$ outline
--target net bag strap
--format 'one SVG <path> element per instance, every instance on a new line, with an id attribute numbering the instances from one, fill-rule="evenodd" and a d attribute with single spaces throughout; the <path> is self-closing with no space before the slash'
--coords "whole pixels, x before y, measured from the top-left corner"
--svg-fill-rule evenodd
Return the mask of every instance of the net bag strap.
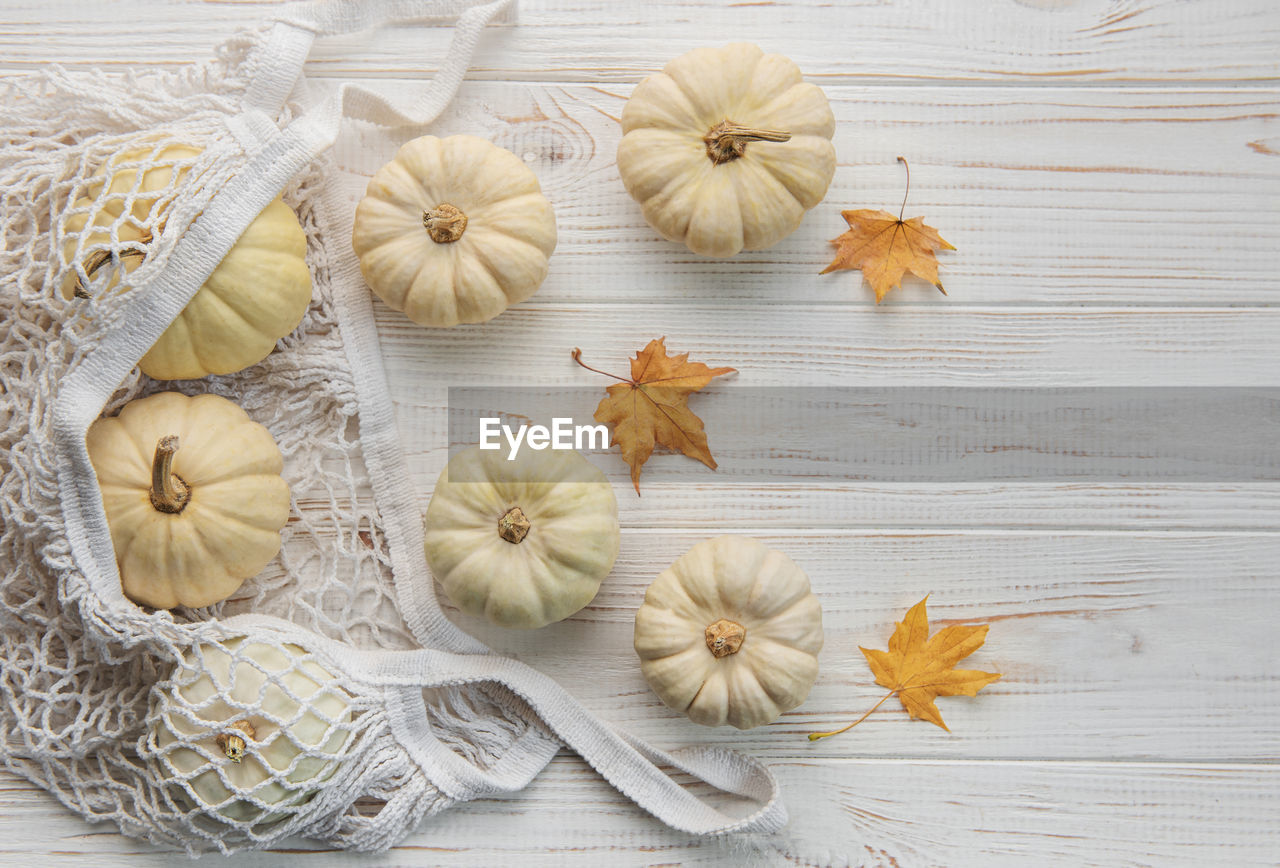
<path id="1" fill-rule="evenodd" d="M 358 679 L 386 690 L 388 714 L 397 739 L 437 787 L 452 799 L 464 801 L 522 789 L 544 765 L 546 760 L 515 748 L 495 766 L 483 769 L 447 747 L 431 730 L 422 689 L 472 684 L 499 684 L 521 697 L 550 730 L 625 796 L 672 828 L 697 835 L 721 835 L 744 832 L 769 834 L 785 826 L 788 816 L 775 778 L 764 764 L 744 754 L 719 747 L 692 747 L 665 753 L 636 738 L 618 732 L 590 713 L 552 678 L 516 660 L 492 654 L 460 654 L 428 648 L 409 651 L 354 651 L 340 642 L 315 637 L 289 622 L 261 615 L 243 615 L 229 620 L 228 625 L 269 631 L 288 641 L 304 642 L 321 654 L 330 657 Z M 664 767 L 685 773 L 721 791 L 753 802 L 749 813 L 729 813 L 692 793 L 664 771 Z"/>
<path id="2" fill-rule="evenodd" d="M 365 0 L 356 4 L 347 0 L 320 0 L 289 5 L 277 17 L 243 101 L 247 110 L 258 110 L 274 119 L 299 76 L 315 37 L 351 33 L 395 23 L 457 19 L 451 43 L 430 85 L 420 91 L 409 101 L 399 101 L 347 82 L 340 89 L 338 99 L 326 102 L 324 120 L 337 134 L 332 110 L 338 109 L 340 116 L 386 126 L 430 124 L 453 99 L 468 69 L 472 54 L 487 23 L 509 17 L 515 0 Z"/>
<path id="3" fill-rule="evenodd" d="M 227 123 L 247 156 L 244 166 L 214 196 L 151 275 L 138 268 L 136 290 L 120 299 L 123 326 L 108 333 L 63 381 L 53 407 L 53 431 L 64 471 L 58 480 L 71 550 L 107 611 L 126 621 L 138 612 L 122 593 L 99 488 L 85 446 L 85 432 L 120 383 L 188 303 L 249 224 L 304 167 L 334 143 L 344 116 L 389 126 L 430 123 L 455 95 L 484 26 L 513 3 L 503 0 L 481 4 L 442 0 L 379 0 L 358 4 L 326 0 L 289 7 L 271 29 L 240 113 Z M 775 831 L 787 821 L 774 778 L 762 763 L 728 750 L 700 747 L 667 754 L 615 731 L 591 715 L 550 678 L 517 661 L 499 657 L 444 618 L 434 601 L 421 555 L 421 528 L 399 450 L 367 291 L 358 297 L 358 271 L 348 254 L 333 275 L 344 327 L 344 342 L 360 387 L 361 439 L 380 509 L 387 499 L 401 508 L 382 509 L 406 619 L 421 641 L 436 647 L 404 652 L 358 652 L 282 621 L 269 626 L 307 645 L 323 647 L 343 669 L 385 689 L 396 736 L 435 785 L 458 800 L 523 788 L 549 759 L 549 750 L 516 746 L 495 765 L 483 769 L 449 750 L 429 729 L 422 688 L 487 682 L 501 685 L 521 697 L 551 730 L 624 794 L 671 827 L 695 834 Z M 401 104 L 349 84 L 281 130 L 274 121 L 293 88 L 315 36 L 365 29 L 381 22 L 455 17 L 459 20 L 449 49 L 432 84 L 410 104 Z M 721 811 L 675 782 L 660 766 L 686 772 L 721 790 L 753 800 L 758 806 L 745 818 Z M 244 615 L 227 621 L 265 627 L 275 619 Z M 345 226 L 330 200 L 330 217 L 338 217 L 336 238 Z"/>
<path id="4" fill-rule="evenodd" d="M 404 683 L 415 689 L 393 693 L 392 719 L 407 729 L 402 735 L 411 754 L 418 753 L 439 788 L 461 800 L 511 790 L 509 770 L 482 770 L 441 744 L 428 730 L 420 687 L 486 682 L 501 684 L 520 696 L 558 737 L 625 796 L 672 828 L 697 835 L 720 835 L 738 832 L 771 833 L 786 825 L 787 817 L 774 776 L 760 761 L 732 750 L 710 747 L 687 748 L 667 753 L 615 730 L 588 712 L 553 679 L 518 661 L 493 655 L 460 655 L 428 649 L 412 652 L 380 652 L 370 663 L 370 675 L 388 685 Z M 699 797 L 670 777 L 662 767 L 679 770 L 720 790 L 752 801 L 755 807 L 746 815 L 727 813 Z"/>

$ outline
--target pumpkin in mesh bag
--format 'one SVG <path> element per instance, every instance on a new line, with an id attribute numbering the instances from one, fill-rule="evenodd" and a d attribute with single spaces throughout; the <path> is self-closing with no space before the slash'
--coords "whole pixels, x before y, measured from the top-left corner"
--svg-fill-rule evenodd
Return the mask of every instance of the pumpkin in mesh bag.
<path id="1" fill-rule="evenodd" d="M 157 608 L 208 606 L 229 597 L 276 556 L 281 547 L 280 531 L 290 515 L 290 489 L 281 476 L 283 458 L 271 434 L 234 403 L 216 395 L 187 396 L 174 392 L 162 392 L 128 403 L 118 416 L 96 420 L 87 433 L 86 446 L 98 479 L 124 593 L 136 603 Z"/>
<path id="2" fill-rule="evenodd" d="M 299 325 L 311 299 L 312 283 L 305 259 L 306 239 L 296 214 L 278 197 L 255 218 L 174 322 L 138 363 L 143 373 L 158 380 L 185 379 L 234 373 L 262 360 Z M 160 148 L 122 151 L 95 172 L 64 224 L 63 260 L 70 266 L 82 255 L 81 267 L 89 279 L 116 258 L 130 272 L 143 262 L 153 241 L 164 229 L 166 214 L 180 194 L 177 189 L 202 151 L 189 145 L 171 145 Z M 89 296 L 83 277 L 74 268 L 67 273 L 60 288 L 65 298 Z M 111 278 L 107 289 L 118 285 L 118 277 Z"/>
<path id="3" fill-rule="evenodd" d="M 153 689 L 151 700 L 151 733 L 147 750 L 177 805 L 201 814 L 253 825 L 274 822 L 310 801 L 322 784 L 335 774 L 347 750 L 354 715 L 351 696 L 337 682 L 334 676 L 295 644 L 245 643 L 239 640 L 198 645 L 180 663 L 170 678 Z"/>

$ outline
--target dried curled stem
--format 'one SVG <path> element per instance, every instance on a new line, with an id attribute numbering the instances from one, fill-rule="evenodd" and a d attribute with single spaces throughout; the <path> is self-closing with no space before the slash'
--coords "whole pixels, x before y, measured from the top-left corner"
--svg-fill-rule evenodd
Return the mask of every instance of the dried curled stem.
<path id="1" fill-rule="evenodd" d="M 745 639 L 746 631 L 743 626 L 733 621 L 722 618 L 706 627 L 704 636 L 706 644 L 710 652 L 717 658 L 721 658 L 737 653 L 740 649 Z"/>
<path id="2" fill-rule="evenodd" d="M 468 221 L 466 215 L 454 205 L 447 203 L 441 203 L 434 208 L 423 212 L 422 222 L 432 240 L 438 243 L 450 243 L 458 241 L 465 231 Z"/>
<path id="3" fill-rule="evenodd" d="M 256 738 L 256 730 L 248 720 L 240 720 L 231 724 L 232 729 L 240 732 L 228 732 L 220 733 L 215 739 L 215 743 L 221 748 L 228 759 L 235 763 L 242 761 L 247 746 L 245 738 L 252 740 Z"/>
<path id="4" fill-rule="evenodd" d="M 526 536 L 531 528 L 530 522 L 519 506 L 514 506 L 505 513 L 498 521 L 498 535 L 504 540 L 513 544 L 519 544 Z"/>
<path id="5" fill-rule="evenodd" d="M 726 119 L 710 129 L 704 137 L 707 154 L 713 163 L 720 164 L 743 157 L 748 141 L 788 142 L 792 135 L 787 131 L 747 127 Z"/>
<path id="6" fill-rule="evenodd" d="M 91 279 L 97 271 L 112 261 L 115 257 L 110 250 L 101 250 L 94 253 L 85 261 L 84 268 L 86 275 Z M 76 282 L 72 292 L 73 297 L 80 299 L 89 299 L 91 296 L 84 281 L 77 275 Z M 131 257 L 144 258 L 148 253 L 144 250 L 136 249 L 128 249 L 118 253 L 120 259 Z"/>
<path id="7" fill-rule="evenodd" d="M 152 469 L 152 484 L 150 490 L 150 500 L 154 508 L 161 512 L 172 514 L 180 513 L 190 500 L 191 493 L 190 488 L 182 479 L 172 472 L 172 460 L 180 445 L 178 435 L 167 435 L 159 440 L 154 455 Z"/>

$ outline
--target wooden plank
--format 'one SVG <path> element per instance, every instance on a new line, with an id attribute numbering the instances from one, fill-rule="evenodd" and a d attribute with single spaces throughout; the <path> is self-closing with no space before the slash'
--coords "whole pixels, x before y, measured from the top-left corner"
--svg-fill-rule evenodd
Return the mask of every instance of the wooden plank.
<path id="1" fill-rule="evenodd" d="M 709 470 L 705 482 L 643 482 L 641 497 L 632 492 L 627 467 L 617 454 L 594 462 L 608 475 L 625 513 L 625 524 L 633 529 L 678 527 L 715 532 L 731 514 L 734 526 L 755 531 L 808 528 L 881 529 L 965 529 L 1002 528 L 1030 530 L 1273 530 L 1280 525 L 1280 486 L 1265 483 L 1220 485 L 1180 484 L 1066 483 L 1062 484 L 998 483 L 960 485 L 839 483 L 822 480 L 743 486 L 718 484 Z M 407 460 L 424 508 L 447 457 L 445 448 L 427 449 L 416 443 Z M 652 461 L 664 463 L 689 459 L 659 456 Z"/>
<path id="2" fill-rule="evenodd" d="M 1280 380 L 1275 358 L 1280 341 L 1280 309 L 1207 309 L 945 308 L 900 304 L 873 313 L 845 306 L 734 305 L 717 303 L 553 305 L 532 300 L 485 324 L 444 330 L 426 330 L 378 302 L 375 311 L 392 393 L 405 403 L 426 400 L 439 405 L 447 399 L 447 386 L 510 386 L 518 371 L 520 381 L 547 387 L 593 387 L 606 381 L 574 364 L 569 353 L 577 346 L 592 366 L 624 372 L 629 357 L 654 337 L 667 335 L 667 347 L 711 364 L 732 366 L 740 372 L 730 381 L 712 386 L 697 399 L 711 401 L 716 389 L 733 387 L 914 386 L 1273 386 Z"/>
<path id="3" fill-rule="evenodd" d="M 949 308 L 967 304 L 1173 305 L 1275 304 L 1278 291 L 1274 242 L 1280 232 L 1280 89 L 1157 88 L 827 87 L 838 122 L 835 144 L 840 164 L 828 196 L 793 234 L 772 248 L 724 260 L 707 260 L 657 236 L 621 184 L 615 162 L 619 116 L 629 88 L 476 83 L 465 86 L 460 98 L 430 132 L 479 134 L 522 156 L 539 177 L 556 210 L 560 234 L 549 277 L 534 299 L 543 303 L 619 302 L 826 303 L 873 307 L 875 298 L 858 273 L 819 274 L 831 260 L 829 240 L 846 229 L 840 210 L 867 206 L 898 211 L 906 176 L 894 157 L 905 154 L 913 169 L 907 215 L 924 215 L 958 250 L 939 257 L 948 297 L 913 277 L 881 307 L 888 310 L 907 302 Z M 334 152 L 344 173 L 338 181 L 354 207 L 373 172 L 392 155 L 408 134 L 353 127 Z M 379 91 L 403 94 L 404 84 L 368 82 Z"/>
<path id="4" fill-rule="evenodd" d="M 770 841 L 704 841 L 665 829 L 630 804 L 575 757 L 562 756 L 522 793 L 460 806 L 429 820 L 381 859 L 395 865 L 536 866 L 787 864 L 884 868 L 919 865 L 1076 867 L 1084 865 L 1272 866 L 1280 841 L 1273 802 L 1280 775 L 1276 766 L 1170 764 L 895 761 L 872 758 L 774 764 L 793 818 L 789 827 Z M 175 864 L 173 852 L 119 836 L 104 825 L 89 826 L 28 784 L 0 772 L 0 786 L 7 808 L 0 816 L 0 859 L 52 866 L 91 863 L 102 868 L 142 868 Z M 284 863 L 318 866 L 352 865 L 358 857 L 298 840 L 264 853 L 241 854 L 218 862 L 231 868 L 273 868 Z"/>
<path id="5" fill-rule="evenodd" d="M 1280 702 L 1280 677 L 1274 671 L 1270 598 L 1280 573 L 1280 536 L 1275 533 L 1166 533 L 965 531 L 753 530 L 737 526 L 730 511 L 715 530 L 631 528 L 624 509 L 623 551 L 593 603 L 568 620 L 538 631 L 510 631 L 452 610 L 454 621 L 501 653 L 509 653 L 561 681 L 588 709 L 630 732 L 659 744 L 711 743 L 744 748 L 770 760 L 827 759 L 856 755 L 967 759 L 1120 759 L 1267 761 L 1280 751 L 1280 723 L 1265 711 Z M 700 539 L 721 533 L 746 533 L 791 555 L 809 575 L 823 606 L 826 644 L 821 656 L 822 674 L 807 702 L 772 725 L 745 732 L 698 727 L 663 706 L 645 684 L 631 646 L 635 612 L 654 576 Z M 953 733 L 908 721 L 893 701 L 849 735 L 812 745 L 804 735 L 836 728 L 874 705 L 885 692 L 875 684 L 857 647 L 884 647 L 896 619 L 926 594 L 932 594 L 931 619 L 935 625 L 981 621 L 993 624 L 987 646 L 966 663 L 1006 674 L 977 699 L 950 699 L 940 704 Z"/>
<path id="6" fill-rule="evenodd" d="M 618 177 L 615 158 L 625 88 L 472 83 L 431 132 L 479 134 L 521 155 L 538 175 L 557 212 L 560 237 L 549 278 L 534 299 L 542 303 L 618 302 L 819 303 L 874 307 L 874 297 L 858 273 L 819 274 L 832 257 L 829 241 L 846 228 L 839 211 L 847 207 L 896 208 L 906 179 L 894 156 L 904 153 L 916 169 L 907 211 L 924 215 L 959 249 L 940 258 L 949 297 L 913 278 L 881 307 L 889 309 L 907 302 L 949 308 L 967 304 L 1192 305 L 1276 304 L 1274 239 L 1280 236 L 1280 89 L 829 87 L 839 124 L 836 144 L 841 163 L 826 201 L 807 216 L 800 229 L 772 249 L 711 261 L 661 239 L 646 223 Z M 407 134 L 353 127 L 334 152 L 343 173 L 333 179 L 355 207 L 372 173 L 395 152 Z M 405 85 L 381 80 L 369 85 L 393 93 Z"/>
<path id="7" fill-rule="evenodd" d="M 603 380 L 572 365 L 567 349 L 580 344 L 593 364 L 624 371 L 626 354 L 657 334 L 669 334 L 669 347 L 741 371 L 695 399 L 705 417 L 715 419 L 717 391 L 797 382 L 806 386 L 971 384 L 1035 386 L 1090 385 L 1267 385 L 1274 382 L 1278 319 L 1270 310 L 976 311 L 972 309 L 900 308 L 881 324 L 849 308 L 745 307 L 727 318 L 719 306 L 648 305 L 642 323 L 621 304 L 562 309 L 529 302 L 486 325 L 444 332 L 421 329 L 381 304 L 376 305 L 400 431 L 412 472 L 425 500 L 448 456 L 447 384 L 507 387 L 514 369 L 533 390 L 547 384 L 603 390 Z M 846 522 L 858 527 L 1184 528 L 1273 528 L 1280 491 L 1273 483 L 1168 484 L 1102 479 L 1094 483 L 870 484 L 816 477 L 784 484 L 751 485 L 751 493 L 678 455 L 655 455 L 642 498 L 630 493 L 624 466 L 616 454 L 597 459 L 614 481 L 631 526 L 718 526 L 728 510 L 740 516 L 739 527 L 829 527 Z M 661 472 L 685 472 L 681 481 L 663 483 Z"/>
<path id="8" fill-rule="evenodd" d="M 791 555 L 809 575 L 824 608 L 825 643 L 819 680 L 806 703 L 774 724 L 746 732 L 700 727 L 662 706 L 642 678 L 632 648 L 633 618 L 654 576 L 700 539 L 720 533 L 746 532 L 727 514 L 717 530 L 624 529 L 621 555 L 594 602 L 570 620 L 533 632 L 505 630 L 454 612 L 455 621 L 490 645 L 556 677 L 588 707 L 623 729 L 659 744 L 714 743 L 746 749 L 771 760 L 826 760 L 848 755 L 953 758 L 1269 760 L 1280 753 L 1280 724 L 1266 711 L 1280 704 L 1280 677 L 1274 670 L 1272 599 L 1280 571 L 1280 537 L 1274 534 L 955 532 L 768 531 L 748 533 Z M 804 735 L 837 727 L 873 706 L 885 691 L 875 685 L 857 646 L 884 647 L 896 619 L 929 592 L 933 624 L 991 622 L 987 645 L 965 662 L 1006 675 L 975 699 L 941 699 L 940 708 L 953 733 L 907 718 L 890 702 L 852 733 L 813 744 Z"/>
<path id="9" fill-rule="evenodd" d="M 471 76 L 482 78 L 633 82 L 689 48 L 735 39 L 755 41 L 796 59 L 806 74 L 820 81 L 895 81 L 966 80 L 1011 82 L 1252 80 L 1275 79 L 1276 6 L 1264 0 L 1187 4 L 1169 0 L 1145 0 L 1121 4 L 1090 0 L 1022 0 L 1001 4 L 998 11 L 938 0 L 777 3 L 771 2 L 727 3 L 711 0 L 622 3 L 597 0 L 522 0 L 518 13 L 519 25 L 482 39 Z M 206 55 L 217 41 L 272 14 L 272 2 L 200 3 L 132 2 L 124 15 L 115 5 L 10 0 L 0 29 L 0 54 L 8 68 L 31 68 L 50 62 L 132 67 L 175 65 Z M 430 76 L 448 41 L 446 28 L 403 27 L 321 41 L 308 72 L 335 77 L 386 75 L 412 79 Z"/>
<path id="10" fill-rule="evenodd" d="M 1109 387 L 1015 389 L 996 387 L 806 387 L 801 380 L 789 387 L 754 387 L 729 380 L 714 389 L 714 400 L 697 400 L 699 415 L 714 438 L 715 475 L 699 464 L 674 458 L 645 465 L 645 481 L 746 486 L 762 483 L 909 483 L 960 486 L 978 482 L 1007 483 L 1280 483 L 1280 461 L 1267 445 L 1280 424 L 1280 389 Z M 592 419 L 602 397 L 600 383 L 567 388 L 544 388 L 525 377 L 517 385 L 448 390 L 448 441 L 454 449 L 474 445 L 484 436 L 486 444 L 506 457 L 532 450 L 521 438 L 520 429 L 539 423 L 570 447 L 607 462 L 609 432 Z"/>
<path id="11" fill-rule="evenodd" d="M 996 483 L 970 486 L 806 482 L 786 485 L 717 486 L 710 480 L 703 484 L 675 483 L 644 484 L 640 498 L 629 491 L 627 468 L 617 455 L 610 461 L 595 462 L 607 471 L 626 513 L 626 526 L 701 528 L 714 533 L 730 514 L 736 527 L 758 530 L 774 528 L 945 529 L 1001 527 L 1010 529 L 1185 530 L 1211 529 L 1271 531 L 1280 526 L 1280 487 L 1265 483 L 1216 486 L 1192 484 L 1174 485 Z M 435 482 L 420 454 L 410 457 L 426 493 Z"/>
<path id="12" fill-rule="evenodd" d="M 814 417 L 830 430 L 795 432 L 784 418 L 742 424 L 743 403 L 758 392 L 727 381 L 694 401 L 705 422 L 720 466 L 716 472 L 682 456 L 663 452 L 651 457 L 642 476 L 642 497 L 633 493 L 628 469 L 615 448 L 587 455 L 609 478 L 623 505 L 627 527 L 718 528 L 730 514 L 736 527 L 750 528 L 964 528 L 1192 530 L 1212 528 L 1270 530 L 1280 525 L 1280 487 L 1264 455 L 1256 455 L 1257 482 L 1235 473 L 1213 478 L 1163 478 L 1141 474 L 1152 437 L 1143 419 L 1124 422 L 1133 440 L 1101 453 L 1070 452 L 1064 460 L 1094 468 L 1086 477 L 1050 480 L 975 475 L 946 481 L 918 475 L 931 450 L 919 447 L 920 436 L 935 436 L 942 445 L 967 437 L 970 441 L 961 462 L 1036 448 L 1038 443 L 997 421 L 941 422 L 923 410 L 902 424 L 919 428 L 913 441 L 837 413 Z M 408 465 L 423 505 L 452 451 L 477 442 L 478 426 L 469 415 L 459 423 L 446 422 L 454 411 L 439 388 L 411 390 L 398 387 L 397 418 Z M 554 415 L 589 423 L 603 386 L 551 391 L 532 384 L 525 387 L 529 395 L 503 403 L 511 389 L 496 391 L 494 408 L 545 423 Z M 880 457 L 861 470 L 832 460 L 813 445 L 833 441 L 836 449 L 852 450 L 855 438 L 883 438 L 854 452 Z M 919 481 L 884 477 L 898 467 L 917 476 Z M 538 413 L 522 414 L 530 399 Z M 903 389 L 904 396 L 933 390 Z M 1053 458 L 1040 452 L 1038 462 Z M 1104 420 L 1115 430 L 1117 419 Z"/>

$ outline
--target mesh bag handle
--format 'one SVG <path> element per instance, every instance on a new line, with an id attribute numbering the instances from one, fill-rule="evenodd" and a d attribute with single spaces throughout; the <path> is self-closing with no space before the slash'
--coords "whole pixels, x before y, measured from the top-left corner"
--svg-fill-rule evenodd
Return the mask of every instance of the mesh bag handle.
<path id="1" fill-rule="evenodd" d="M 106 609 L 124 621 L 137 620 L 138 610 L 123 596 L 98 484 L 85 447 L 85 433 L 118 385 L 184 308 L 247 227 L 292 178 L 334 142 L 344 116 L 387 126 L 428 124 L 454 97 L 484 26 L 513 5 L 513 0 L 378 0 L 360 4 L 324 0 L 287 7 L 270 30 L 240 112 L 226 123 L 247 156 L 244 166 L 210 200 L 161 264 L 121 301 L 121 327 L 111 330 L 63 381 L 53 405 L 53 433 L 65 469 L 58 481 L 72 551 Z M 363 287 L 353 253 L 334 258 L 332 276 L 345 348 L 358 385 L 361 439 L 373 491 L 383 520 L 405 621 L 426 648 L 413 651 L 358 651 L 277 619 L 251 615 L 227 619 L 226 625 L 270 630 L 326 652 L 338 667 L 385 691 L 394 733 L 430 780 L 446 794 L 460 800 L 523 788 L 551 757 L 551 750 L 516 746 L 497 764 L 484 770 L 452 751 L 431 732 L 422 688 L 467 684 L 499 684 L 522 698 L 544 723 L 622 793 L 671 827 L 695 834 L 775 831 L 787 822 L 775 779 L 762 763 L 723 748 L 692 748 L 668 754 L 614 731 L 575 702 L 554 680 L 521 663 L 498 656 L 446 619 L 435 600 L 422 552 L 422 529 L 395 432 L 393 409 L 383 373 L 369 294 Z M 432 83 L 406 105 L 349 84 L 281 130 L 275 122 L 317 36 L 358 31 L 381 23 L 457 17 L 453 40 Z M 753 800 L 758 806 L 746 817 L 725 813 L 678 784 L 660 766 L 685 772 L 721 790 Z M 349 237 L 352 216 L 332 198 L 320 196 L 338 238 Z"/>
<path id="2" fill-rule="evenodd" d="M 421 751 L 423 767 L 432 768 L 436 785 L 455 797 L 472 798 L 510 790 L 515 770 L 483 771 L 437 742 L 426 727 L 414 723 L 426 720 L 420 685 L 425 681 L 432 686 L 488 682 L 501 684 L 524 699 L 552 731 L 625 796 L 672 828 L 698 835 L 717 835 L 745 831 L 767 833 L 781 828 L 788 821 L 775 778 L 762 763 L 743 754 L 717 747 L 685 748 L 668 754 L 628 735 L 618 733 L 583 708 L 555 680 L 515 660 L 491 655 L 460 655 L 426 649 L 402 653 L 399 659 L 374 660 L 370 676 L 385 683 L 403 679 L 414 690 L 398 692 L 390 710 L 393 722 L 408 730 L 402 737 L 411 754 Z M 747 816 L 730 815 L 690 792 L 663 771 L 664 766 L 686 773 L 722 791 L 753 801 L 757 806 Z"/>
<path id="3" fill-rule="evenodd" d="M 787 815 L 775 777 L 761 762 L 738 752 L 718 747 L 689 747 L 667 753 L 613 729 L 589 712 L 552 678 L 516 660 L 492 654 L 461 654 L 429 648 L 406 651 L 356 651 L 341 642 L 316 637 L 294 624 L 267 616 L 243 615 L 226 620 L 229 627 L 270 632 L 279 640 L 305 644 L 362 682 L 385 690 L 388 715 L 396 737 L 439 790 L 459 802 L 524 788 L 545 764 L 546 759 L 514 749 L 497 765 L 483 770 L 442 743 L 430 729 L 422 689 L 472 684 L 498 684 L 522 698 L 547 727 L 625 796 L 672 828 L 698 835 L 721 835 L 738 832 L 771 833 L 786 825 Z M 663 771 L 664 767 L 685 773 L 725 793 L 749 800 L 755 805 L 747 815 L 728 813 L 695 795 Z"/>

